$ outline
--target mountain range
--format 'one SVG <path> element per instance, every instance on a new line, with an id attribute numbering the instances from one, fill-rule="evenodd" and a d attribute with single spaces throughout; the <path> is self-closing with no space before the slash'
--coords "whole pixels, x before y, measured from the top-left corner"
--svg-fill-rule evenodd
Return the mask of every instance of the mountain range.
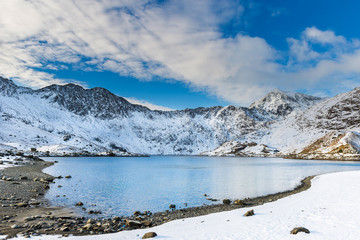
<path id="1" fill-rule="evenodd" d="M 358 158 L 360 144 L 358 131 L 360 126 L 360 88 L 328 99 L 297 93 L 290 93 L 276 89 L 252 104 L 248 107 L 222 106 L 169 111 L 151 110 L 145 106 L 133 104 L 103 88 L 86 89 L 79 85 L 72 84 L 60 85 L 52 85 L 36 90 L 16 85 L 13 81 L 0 77 L 0 152 L 19 152 L 52 156 L 85 155 L 107 155 L 134 156 L 138 154 L 155 155 L 196 155 L 255 156 L 288 156 L 302 158 Z"/>

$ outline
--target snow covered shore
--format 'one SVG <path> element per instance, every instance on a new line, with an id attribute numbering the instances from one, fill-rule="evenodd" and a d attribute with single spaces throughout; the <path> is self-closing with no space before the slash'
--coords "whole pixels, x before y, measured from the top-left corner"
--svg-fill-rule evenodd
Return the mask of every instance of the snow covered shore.
<path id="1" fill-rule="evenodd" d="M 121 232 L 113 234 L 75 237 L 71 236 L 65 239 L 85 240 L 96 239 L 141 239 L 146 232 L 155 231 L 158 235 L 155 239 L 225 239 L 339 239 L 359 239 L 360 233 L 360 228 L 357 226 L 360 221 L 360 206 L 359 202 L 360 192 L 360 171 L 344 172 L 327 174 L 316 177 L 312 180 L 312 187 L 308 190 L 265 205 L 254 207 L 255 215 L 250 217 L 244 217 L 243 214 L 251 208 L 245 208 L 231 211 L 212 214 L 205 216 L 173 221 L 150 229 L 145 229 Z M 290 231 L 295 227 L 304 227 L 310 230 L 310 234 L 300 233 L 296 235 L 290 235 Z M 59 239 L 59 236 L 41 236 L 39 237 L 32 237 L 32 239 Z"/>

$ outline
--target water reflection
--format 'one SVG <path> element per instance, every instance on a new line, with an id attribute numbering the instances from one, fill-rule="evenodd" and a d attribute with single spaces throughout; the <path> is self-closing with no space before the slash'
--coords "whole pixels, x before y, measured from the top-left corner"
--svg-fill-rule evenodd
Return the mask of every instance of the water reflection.
<path id="1" fill-rule="evenodd" d="M 155 156 L 148 158 L 108 158 L 104 157 L 74 158 L 47 158 L 47 160 L 56 160 L 60 162 L 44 171 L 54 176 L 63 175 L 72 175 L 72 179 L 57 179 L 56 184 L 52 185 L 46 196 L 53 204 L 73 207 L 76 202 L 82 201 L 87 210 L 102 210 L 103 216 L 120 215 L 127 215 L 136 210 L 162 211 L 168 209 L 169 203 L 175 204 L 179 207 L 192 206 L 197 206 L 214 203 L 208 200 L 202 195 L 206 194 L 213 198 L 220 199 L 226 198 L 235 199 L 269 194 L 294 188 L 306 176 L 323 173 L 350 170 L 360 170 L 360 162 L 343 162 L 296 160 L 273 158 L 201 157 L 190 156 Z M 56 186 L 63 185 L 62 189 Z"/>

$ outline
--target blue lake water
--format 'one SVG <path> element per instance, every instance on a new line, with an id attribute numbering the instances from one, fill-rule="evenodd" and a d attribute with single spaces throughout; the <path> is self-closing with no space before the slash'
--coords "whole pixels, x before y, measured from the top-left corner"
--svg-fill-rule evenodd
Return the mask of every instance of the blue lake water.
<path id="1" fill-rule="evenodd" d="M 59 206 L 73 207 L 80 200 L 88 210 L 102 210 L 102 217 L 131 215 L 135 210 L 156 212 L 167 210 L 170 203 L 180 208 L 218 203 L 206 200 L 205 194 L 212 198 L 221 199 L 228 198 L 233 200 L 269 194 L 291 189 L 297 186 L 304 177 L 317 174 L 351 170 L 360 170 L 360 162 L 345 162 L 283 159 L 279 158 L 251 158 L 229 157 L 168 156 L 154 156 L 150 157 L 123 158 L 111 157 L 87 157 L 45 158 L 46 160 L 59 162 L 43 171 L 54 176 L 63 175 L 71 175 L 72 179 L 56 179 L 56 183 L 52 185 L 45 197 L 53 204 Z M 86 214 L 77 206 L 79 213 Z M 59 189 L 57 185 L 63 185 Z"/>

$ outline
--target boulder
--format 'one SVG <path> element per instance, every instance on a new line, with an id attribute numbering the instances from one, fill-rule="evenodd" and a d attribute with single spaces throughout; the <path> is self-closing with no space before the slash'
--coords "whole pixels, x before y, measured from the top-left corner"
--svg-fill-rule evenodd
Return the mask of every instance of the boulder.
<path id="1" fill-rule="evenodd" d="M 243 204 L 242 200 L 237 199 L 237 200 L 234 201 L 234 204 L 237 205 L 243 205 Z"/>
<path id="2" fill-rule="evenodd" d="M 147 232 L 149 233 L 145 233 L 142 238 L 143 239 L 153 238 L 157 236 L 158 235 L 154 232 Z"/>
<path id="3" fill-rule="evenodd" d="M 290 234 L 296 234 L 300 232 L 303 232 L 308 234 L 311 232 L 309 230 L 303 227 L 297 227 L 290 231 Z"/>
<path id="4" fill-rule="evenodd" d="M 229 199 L 223 199 L 223 204 L 227 204 L 227 205 L 231 203 L 231 200 Z"/>
<path id="5" fill-rule="evenodd" d="M 250 210 L 248 211 L 243 215 L 246 216 L 253 216 L 254 214 L 254 210 Z"/>
<path id="6" fill-rule="evenodd" d="M 125 222 L 126 222 L 126 226 L 133 227 L 138 227 L 142 225 L 141 222 L 133 220 L 130 220 L 126 219 Z"/>

